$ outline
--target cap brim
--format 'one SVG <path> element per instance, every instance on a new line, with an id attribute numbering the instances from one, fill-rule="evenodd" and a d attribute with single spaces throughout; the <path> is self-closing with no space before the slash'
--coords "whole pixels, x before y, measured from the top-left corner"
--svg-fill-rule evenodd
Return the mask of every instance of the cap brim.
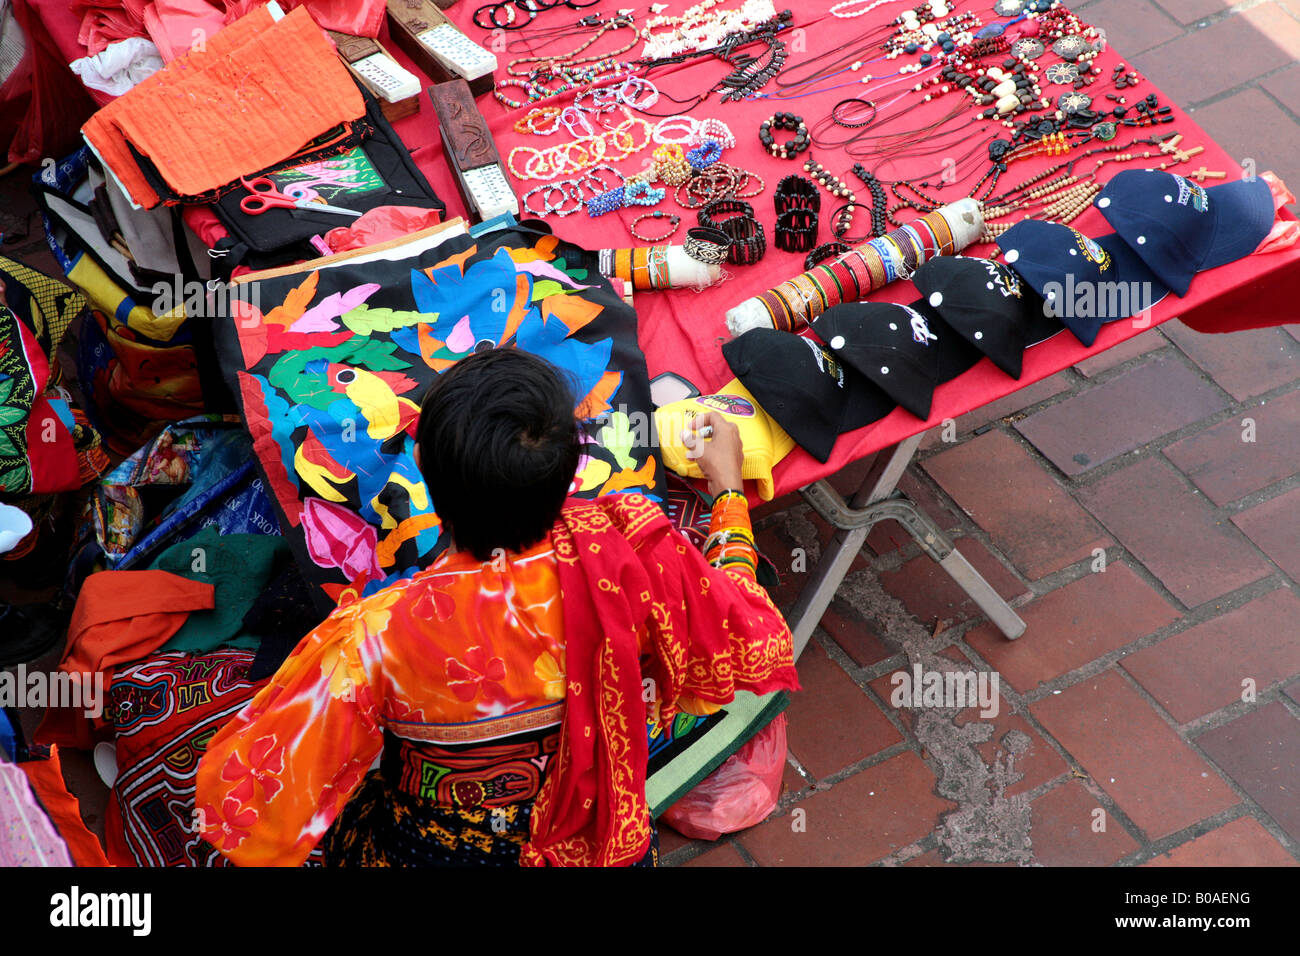
<path id="1" fill-rule="evenodd" d="M 1211 210 L 1215 217 L 1215 232 L 1211 247 L 1200 267 L 1203 270 L 1219 267 L 1251 254 L 1267 236 L 1274 224 L 1276 212 L 1271 191 L 1262 179 L 1255 178 L 1217 185 L 1206 190 Z"/>
<path id="2" fill-rule="evenodd" d="M 1111 281 L 1122 287 L 1115 295 L 1107 297 L 1107 307 L 1102 316 L 1103 324 L 1147 311 L 1169 294 L 1171 288 L 1150 269 L 1135 249 L 1116 233 L 1110 233 L 1093 240 L 1111 255 L 1114 266 L 1114 276 Z M 1128 301 L 1125 305 L 1125 291 Z"/>

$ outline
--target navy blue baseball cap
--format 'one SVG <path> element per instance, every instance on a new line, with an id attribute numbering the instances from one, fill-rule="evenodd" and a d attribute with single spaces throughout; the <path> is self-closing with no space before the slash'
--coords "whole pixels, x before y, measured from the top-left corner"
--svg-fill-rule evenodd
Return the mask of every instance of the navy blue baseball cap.
<path id="1" fill-rule="evenodd" d="M 1093 239 L 1066 225 L 1027 219 L 1017 223 L 997 239 L 1005 263 L 1013 269 L 1043 298 L 1045 314 L 1056 317 L 1087 347 L 1093 346 L 1102 324 L 1145 311 L 1162 299 L 1170 290 L 1123 239 L 1114 233 Z"/>
<path id="2" fill-rule="evenodd" d="M 1178 175 L 1164 171 L 1151 169 L 1120 171 L 1095 199 L 1095 205 L 1121 238 L 1132 247 L 1145 263 L 1177 296 L 1184 296 L 1196 272 L 1227 264 L 1252 253 L 1267 236 L 1275 220 L 1275 207 L 1268 184 L 1261 179 L 1243 180 L 1207 188 Z"/>

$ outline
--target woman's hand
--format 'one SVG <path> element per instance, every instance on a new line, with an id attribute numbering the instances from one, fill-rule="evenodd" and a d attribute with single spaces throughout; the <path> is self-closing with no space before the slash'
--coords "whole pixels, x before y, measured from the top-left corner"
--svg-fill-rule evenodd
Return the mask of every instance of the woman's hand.
<path id="1" fill-rule="evenodd" d="M 709 494 L 714 496 L 727 489 L 741 490 L 743 482 L 742 474 L 743 448 L 738 427 L 719 413 L 707 412 L 694 417 L 683 432 L 682 439 L 687 448 L 687 457 L 694 460 L 708 481 Z M 712 429 L 710 437 L 702 437 L 696 433 L 707 427 Z"/>

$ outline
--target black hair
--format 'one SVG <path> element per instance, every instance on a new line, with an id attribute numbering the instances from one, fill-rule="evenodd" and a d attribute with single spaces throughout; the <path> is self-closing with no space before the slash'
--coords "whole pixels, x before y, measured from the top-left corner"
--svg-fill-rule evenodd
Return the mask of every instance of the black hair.
<path id="1" fill-rule="evenodd" d="M 461 360 L 434 380 L 425 397 L 417 428 L 421 470 L 437 513 L 459 547 L 483 562 L 493 559 L 496 549 L 520 552 L 540 542 L 557 519 L 577 469 L 582 445 L 571 390 L 555 367 L 535 355 L 512 348 L 498 348 L 476 353 Z"/>

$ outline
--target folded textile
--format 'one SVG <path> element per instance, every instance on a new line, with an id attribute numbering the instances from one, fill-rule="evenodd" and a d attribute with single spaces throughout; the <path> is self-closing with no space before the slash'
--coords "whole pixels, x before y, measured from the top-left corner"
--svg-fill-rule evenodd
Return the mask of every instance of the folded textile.
<path id="1" fill-rule="evenodd" d="M 285 161 L 309 143 L 358 119 L 364 112 L 363 97 L 326 36 L 303 7 L 276 21 L 261 7 L 212 36 L 202 49 L 194 48 L 95 114 L 82 128 L 88 142 L 138 204 L 151 208 L 163 199 L 141 171 L 139 156 L 150 162 L 176 196 L 199 197 Z"/>
<path id="2" fill-rule="evenodd" d="M 162 645 L 161 651 L 209 652 L 222 645 L 255 649 L 261 639 L 244 631 L 243 621 L 270 580 L 277 557 L 288 555 L 288 545 L 280 535 L 248 534 L 221 534 L 217 527 L 209 525 L 193 536 L 170 547 L 151 566 L 195 581 L 209 583 L 214 589 L 213 609 L 193 612 L 178 631 Z"/>
<path id="3" fill-rule="evenodd" d="M 84 683 L 99 674 L 104 684 L 117 664 L 133 661 L 153 652 L 178 631 L 192 611 L 213 608 L 214 588 L 210 583 L 192 581 L 159 569 L 142 571 L 107 571 L 90 575 L 82 586 L 69 628 L 67 649 L 57 669 Z M 93 742 L 92 728 L 78 708 L 53 707 L 48 709 L 36 735 L 37 742 L 89 749 Z"/>

